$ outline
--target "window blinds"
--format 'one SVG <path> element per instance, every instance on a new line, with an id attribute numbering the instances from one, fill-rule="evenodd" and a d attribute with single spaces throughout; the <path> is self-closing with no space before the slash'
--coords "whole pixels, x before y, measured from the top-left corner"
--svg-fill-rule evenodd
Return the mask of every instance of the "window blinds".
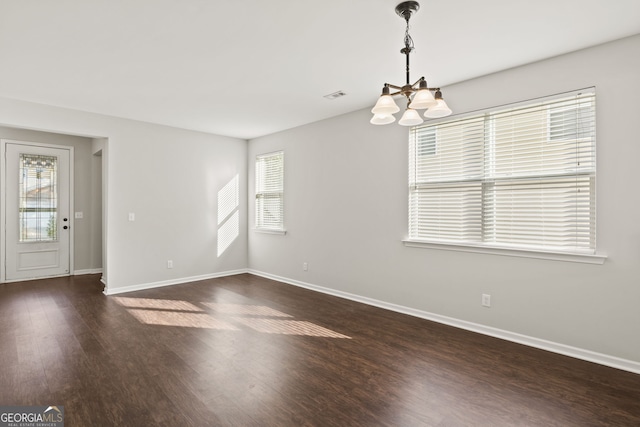
<path id="1" fill-rule="evenodd" d="M 462 119 L 415 127 L 410 131 L 409 224 L 409 239 L 582 253 L 595 253 L 595 93 L 590 90 L 555 99 L 540 101 L 527 105 L 486 112 Z"/>
<path id="2" fill-rule="evenodd" d="M 267 229 L 282 230 L 284 227 L 283 215 L 284 211 L 283 205 L 284 197 L 283 189 L 284 185 L 283 175 L 284 169 L 284 152 L 279 152 L 256 156 L 256 228 Z"/>

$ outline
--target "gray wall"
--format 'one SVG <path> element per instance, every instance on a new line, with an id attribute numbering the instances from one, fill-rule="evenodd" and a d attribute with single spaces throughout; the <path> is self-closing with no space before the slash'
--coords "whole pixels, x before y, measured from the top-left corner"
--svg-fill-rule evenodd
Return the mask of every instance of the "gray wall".
<path id="1" fill-rule="evenodd" d="M 0 127 L 0 138 L 20 141 L 33 142 L 74 147 L 74 212 L 83 212 L 83 219 L 72 219 L 74 228 L 74 271 L 87 271 L 102 269 L 102 253 L 101 218 L 100 203 L 102 195 L 100 187 L 96 187 L 96 179 L 101 178 L 95 174 L 101 172 L 100 161 L 96 162 L 92 155 L 92 139 L 83 137 L 5 127 Z"/>
<path id="2" fill-rule="evenodd" d="M 622 40 L 446 87 L 443 94 L 456 114 L 593 86 L 597 89 L 597 250 L 610 258 L 602 265 L 406 247 L 400 241 L 407 236 L 408 130 L 396 124 L 380 127 L 369 125 L 369 108 L 257 139 L 249 142 L 249 268 L 304 285 L 308 284 L 471 323 L 489 329 L 494 328 L 512 333 L 640 363 L 640 194 L 635 176 L 639 155 L 640 35 Z M 257 154 L 283 149 L 285 153 L 285 236 L 263 234 L 253 231 L 254 158 Z M 492 294 L 492 308 L 481 307 L 481 293 Z M 309 271 L 303 271 L 302 262 L 308 262 Z"/>

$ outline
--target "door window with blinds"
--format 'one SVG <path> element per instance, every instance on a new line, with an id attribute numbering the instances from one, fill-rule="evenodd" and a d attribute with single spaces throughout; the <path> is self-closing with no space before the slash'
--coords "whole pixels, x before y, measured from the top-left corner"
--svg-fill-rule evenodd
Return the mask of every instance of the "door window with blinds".
<path id="1" fill-rule="evenodd" d="M 281 151 L 257 156 L 255 173 L 256 179 L 256 205 L 256 229 L 282 231 L 284 228 L 284 153 Z"/>
<path id="2" fill-rule="evenodd" d="M 592 89 L 572 94 L 476 114 L 465 118 L 412 128 L 410 133 L 409 222 L 409 240 L 428 242 L 587 254 L 595 254 L 595 180 L 596 174 L 595 143 L 595 94 Z"/>

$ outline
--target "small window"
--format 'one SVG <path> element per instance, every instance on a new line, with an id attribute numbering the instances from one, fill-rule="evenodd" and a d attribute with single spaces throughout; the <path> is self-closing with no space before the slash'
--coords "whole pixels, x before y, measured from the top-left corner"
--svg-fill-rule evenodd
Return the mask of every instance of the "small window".
<path id="1" fill-rule="evenodd" d="M 416 141 L 416 148 L 418 156 L 432 156 L 436 154 L 436 128 L 430 128 L 432 129 L 427 129 L 419 134 Z"/>
<path id="2" fill-rule="evenodd" d="M 283 177 L 284 167 L 284 153 L 281 151 L 277 152 L 256 156 L 256 168 L 255 172 L 256 178 L 256 228 L 268 230 L 284 230 L 284 181 Z"/>
<path id="3" fill-rule="evenodd" d="M 575 140 L 592 137 L 591 132 L 593 128 L 591 124 L 593 112 L 590 107 L 581 105 L 580 106 L 572 105 L 568 107 L 557 107 L 549 109 L 549 141 L 558 141 Z"/>

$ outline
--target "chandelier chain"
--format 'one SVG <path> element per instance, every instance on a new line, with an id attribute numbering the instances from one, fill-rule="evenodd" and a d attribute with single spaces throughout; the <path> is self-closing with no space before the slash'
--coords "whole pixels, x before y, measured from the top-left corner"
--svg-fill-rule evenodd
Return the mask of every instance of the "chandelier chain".
<path id="1" fill-rule="evenodd" d="M 406 26 L 405 35 L 404 39 L 405 47 L 408 51 L 410 51 L 414 49 L 414 43 L 412 38 L 410 34 L 410 29 L 409 18 L 408 16 L 405 18 L 406 22 Z"/>

